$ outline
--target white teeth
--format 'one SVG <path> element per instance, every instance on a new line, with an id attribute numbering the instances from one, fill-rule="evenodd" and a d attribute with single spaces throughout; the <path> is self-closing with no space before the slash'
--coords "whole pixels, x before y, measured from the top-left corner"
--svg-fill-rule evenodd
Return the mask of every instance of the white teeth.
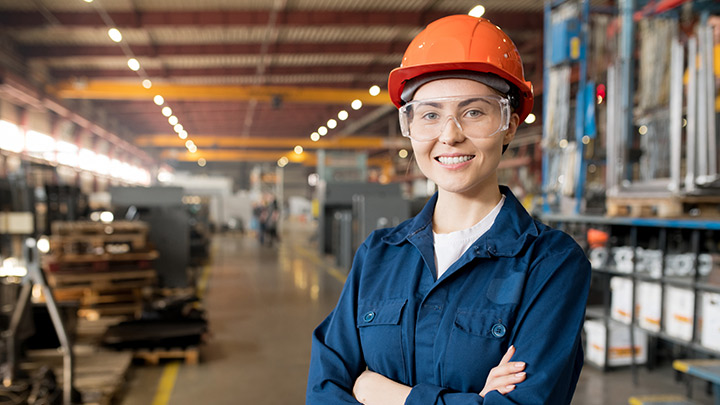
<path id="1" fill-rule="evenodd" d="M 449 165 L 462 163 L 472 159 L 473 156 L 466 155 L 466 156 L 445 157 L 445 156 L 438 157 L 437 160 L 442 164 Z"/>

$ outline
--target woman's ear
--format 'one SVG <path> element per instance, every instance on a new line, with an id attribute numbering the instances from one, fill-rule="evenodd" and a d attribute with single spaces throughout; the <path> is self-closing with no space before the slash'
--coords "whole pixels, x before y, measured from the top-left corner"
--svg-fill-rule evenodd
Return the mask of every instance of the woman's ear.
<path id="1" fill-rule="evenodd" d="M 507 145 L 513 140 L 520 122 L 518 113 L 512 113 L 511 117 L 510 117 L 508 129 L 505 134 L 503 138 L 503 145 Z"/>

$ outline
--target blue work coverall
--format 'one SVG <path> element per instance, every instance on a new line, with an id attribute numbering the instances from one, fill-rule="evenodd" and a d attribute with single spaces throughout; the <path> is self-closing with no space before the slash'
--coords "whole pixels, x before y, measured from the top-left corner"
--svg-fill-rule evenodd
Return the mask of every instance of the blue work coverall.
<path id="1" fill-rule="evenodd" d="M 492 227 L 482 236 L 436 281 L 431 220 L 438 194 L 431 198 L 419 214 L 394 228 L 374 231 L 357 251 L 352 267 L 336 307 L 314 332 L 306 400 L 306 404 L 358 404 L 351 391 L 355 381 L 366 368 L 413 388 L 405 404 L 540 404 L 561 405 L 570 403 L 583 363 L 583 354 L 580 336 L 590 281 L 590 265 L 583 251 L 569 235 L 534 221 L 506 186 L 500 186 L 506 200 Z M 484 397 L 480 396 L 490 370 L 498 364 L 510 345 L 517 347 L 512 361 L 526 361 L 527 379 L 505 396 L 493 390 Z"/>

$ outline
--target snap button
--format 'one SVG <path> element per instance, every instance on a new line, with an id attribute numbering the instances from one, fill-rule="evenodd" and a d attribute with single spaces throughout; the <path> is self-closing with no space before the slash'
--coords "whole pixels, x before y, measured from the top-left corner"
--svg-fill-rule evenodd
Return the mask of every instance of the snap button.
<path id="1" fill-rule="evenodd" d="M 503 324 L 497 323 L 492 326 L 491 331 L 492 335 L 497 338 L 499 338 L 503 337 L 506 333 L 506 328 Z"/>
<path id="2" fill-rule="evenodd" d="M 375 315 L 376 314 L 372 311 L 368 311 L 364 316 L 363 319 L 365 322 L 370 322 L 374 319 Z"/>

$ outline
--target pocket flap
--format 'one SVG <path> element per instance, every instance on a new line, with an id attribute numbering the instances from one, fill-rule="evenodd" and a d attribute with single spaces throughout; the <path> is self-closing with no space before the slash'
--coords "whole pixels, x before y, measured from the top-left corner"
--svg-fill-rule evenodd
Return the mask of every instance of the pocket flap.
<path id="1" fill-rule="evenodd" d="M 507 312 L 487 311 L 459 311 L 456 315 L 454 323 L 457 328 L 467 333 L 478 336 L 497 339 L 501 339 L 509 335 L 511 326 L 510 317 Z"/>
<path id="2" fill-rule="evenodd" d="M 407 299 L 394 299 L 392 300 L 370 302 L 360 302 L 358 307 L 357 326 L 362 327 L 378 325 L 398 325 L 403 309 Z"/>

